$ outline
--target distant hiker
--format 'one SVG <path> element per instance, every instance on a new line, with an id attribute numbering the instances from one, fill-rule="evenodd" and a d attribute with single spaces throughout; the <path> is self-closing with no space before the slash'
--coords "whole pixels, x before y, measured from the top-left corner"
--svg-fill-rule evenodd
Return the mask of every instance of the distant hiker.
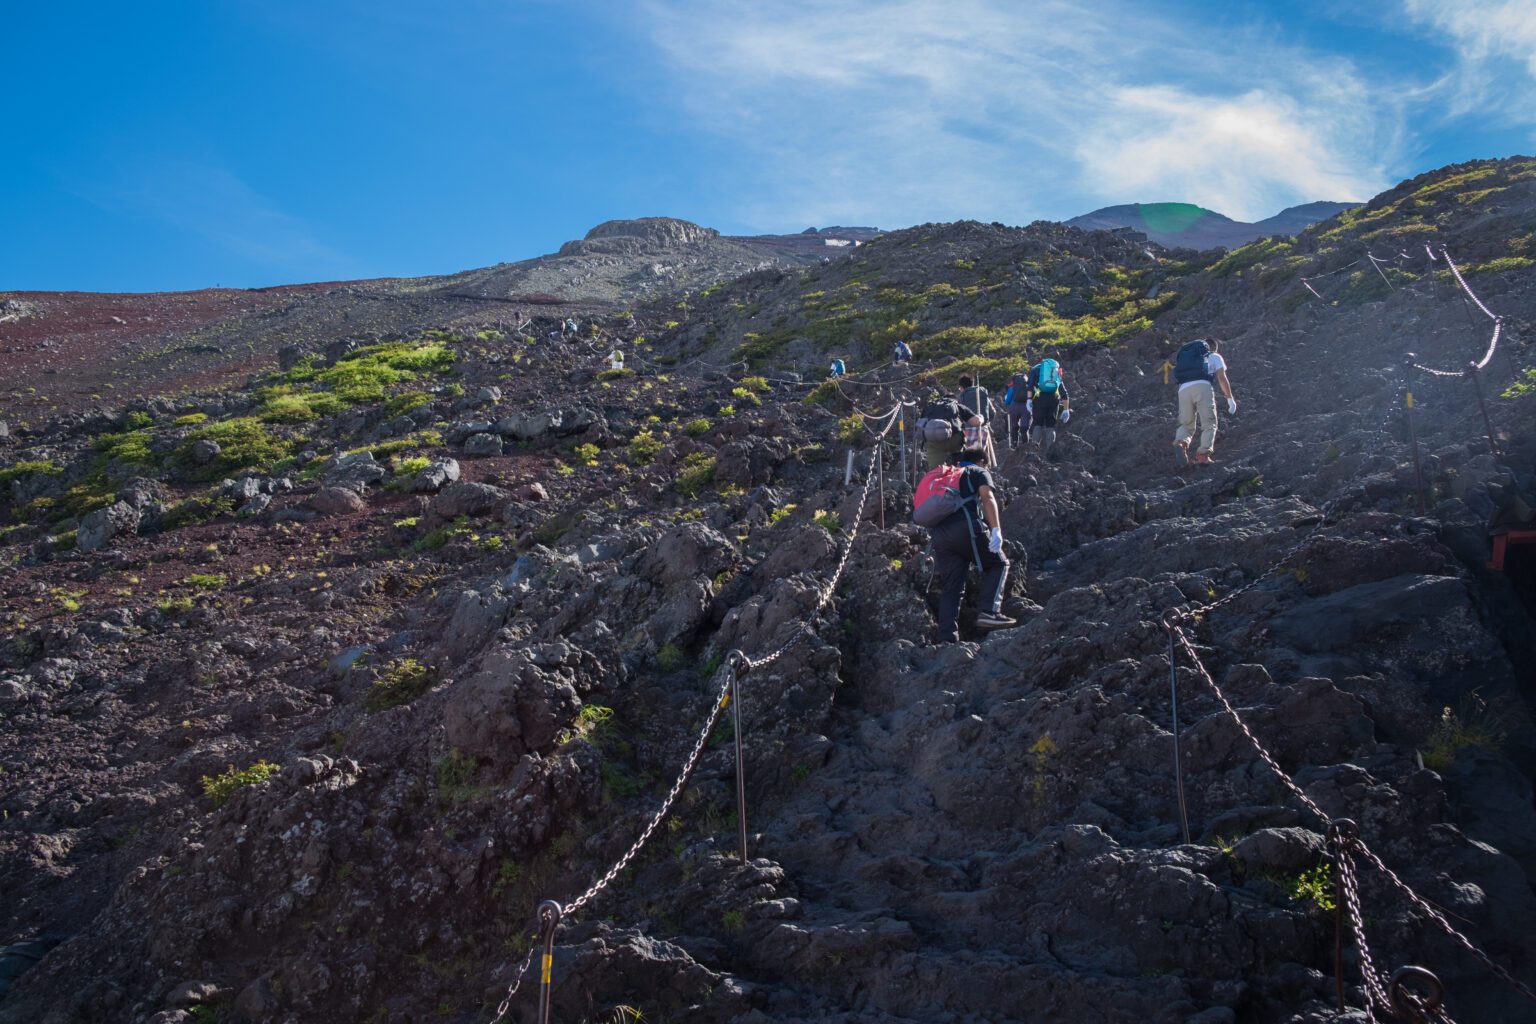
<path id="1" fill-rule="evenodd" d="M 1032 417 L 1029 378 L 1028 372 L 1022 371 L 1012 376 L 1003 397 L 1004 406 L 1007 417 L 1007 441 L 1010 451 L 1028 443 Z"/>
<path id="2" fill-rule="evenodd" d="M 894 349 L 894 362 L 898 364 L 910 362 L 913 356 L 910 346 L 904 341 L 896 341 Z"/>
<path id="3" fill-rule="evenodd" d="M 609 370 L 620 371 L 624 370 L 624 357 L 622 351 L 615 349 L 609 355 Z"/>
<path id="4" fill-rule="evenodd" d="M 965 430 L 969 427 L 980 427 L 984 421 L 970 410 L 960 406 L 957 401 L 934 394 L 922 408 L 916 423 L 919 440 L 925 451 L 927 468 L 932 470 L 948 462 L 949 457 L 963 449 Z"/>
<path id="5" fill-rule="evenodd" d="M 566 337 L 573 337 L 578 334 L 579 326 L 578 321 L 573 318 L 567 318 L 562 326 L 562 334 Z"/>
<path id="6" fill-rule="evenodd" d="M 1031 442 L 1043 456 L 1056 439 L 1058 422 L 1064 423 L 1070 414 L 1070 399 L 1058 361 L 1047 357 L 1030 370 L 1028 385 L 1031 396 Z"/>
<path id="7" fill-rule="evenodd" d="M 1181 457 L 1187 462 L 1190 443 L 1198 432 L 1198 442 L 1193 464 L 1207 465 L 1213 462 L 1213 450 L 1218 421 L 1215 399 L 1215 385 L 1219 385 L 1225 398 L 1229 414 L 1235 414 L 1237 406 L 1226 372 L 1226 362 L 1218 353 L 1218 341 L 1211 339 L 1196 339 L 1182 346 L 1174 361 L 1174 374 L 1178 384 L 1178 424 L 1174 443 Z"/>
<path id="8" fill-rule="evenodd" d="M 974 564 L 982 576 L 976 625 L 982 629 L 999 629 L 1017 624 L 1000 611 L 1010 562 L 1002 552 L 1002 533 L 992 477 L 981 464 L 987 454 L 978 446 L 954 453 L 948 462 L 931 470 L 920 480 L 914 495 L 914 522 L 929 528 L 938 577 L 943 587 L 939 601 L 937 643 L 958 643 L 958 616 L 970 565 Z"/>
<path id="9" fill-rule="evenodd" d="M 830 376 L 835 379 L 843 377 L 846 372 L 844 361 L 840 358 L 834 358 L 831 364 L 830 371 Z"/>

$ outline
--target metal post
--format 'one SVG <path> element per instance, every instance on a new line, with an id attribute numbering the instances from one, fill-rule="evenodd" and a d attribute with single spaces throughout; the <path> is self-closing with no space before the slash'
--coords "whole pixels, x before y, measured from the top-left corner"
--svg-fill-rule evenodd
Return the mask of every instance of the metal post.
<path id="1" fill-rule="evenodd" d="M 551 1005 L 553 946 L 556 929 L 563 912 L 559 902 L 547 900 L 539 904 L 538 913 L 541 923 L 541 938 L 543 947 L 541 957 L 539 1013 L 539 1024 L 549 1024 Z"/>
<path id="2" fill-rule="evenodd" d="M 1487 437 L 1491 452 L 1495 455 L 1499 454 L 1499 449 L 1495 440 L 1492 426 L 1477 365 L 1469 364 L 1467 374 L 1473 379 L 1482 416 L 1484 420 Z"/>
<path id="3" fill-rule="evenodd" d="M 848 449 L 845 471 L 845 488 L 851 484 L 851 480 L 854 463 L 854 449 Z"/>
<path id="4" fill-rule="evenodd" d="M 739 843 L 741 860 L 744 866 L 748 861 L 748 848 L 746 814 L 743 744 L 743 737 L 740 714 L 739 682 L 737 670 L 731 668 L 729 696 L 731 705 L 734 737 L 734 749 L 736 772 L 736 789 Z"/>
<path id="5" fill-rule="evenodd" d="M 905 403 L 903 402 L 898 413 L 899 443 L 900 466 L 902 481 L 904 485 L 908 482 L 907 451 L 905 425 Z"/>
<path id="6" fill-rule="evenodd" d="M 1174 766 L 1177 796 L 1183 840 L 1187 846 L 1191 841 L 1182 770 L 1180 728 L 1177 703 L 1177 663 L 1175 633 L 1176 625 L 1168 623 L 1171 701 L 1171 717 L 1174 752 Z"/>
<path id="7" fill-rule="evenodd" d="M 885 516 L 885 503 L 884 458 L 886 447 L 884 437 L 877 440 L 877 466 L 879 493 L 879 525 L 881 530 L 886 529 Z"/>
<path id="8" fill-rule="evenodd" d="M 1405 393 L 1406 415 L 1410 435 L 1414 464 L 1418 514 L 1423 517 L 1426 513 L 1425 495 L 1422 474 L 1419 444 L 1417 439 L 1413 413 L 1414 407 L 1414 397 L 1412 391 L 1408 389 Z"/>

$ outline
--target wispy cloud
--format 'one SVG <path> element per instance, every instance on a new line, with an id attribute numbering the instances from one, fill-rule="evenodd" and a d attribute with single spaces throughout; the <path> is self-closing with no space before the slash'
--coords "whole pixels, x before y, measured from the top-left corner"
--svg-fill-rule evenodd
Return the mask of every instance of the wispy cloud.
<path id="1" fill-rule="evenodd" d="M 1260 34 L 1175 22 L 1123 0 L 1092 4 L 1070 0 L 1017 4 L 1008 0 L 778 1 L 653 0 L 642 8 L 646 27 L 691 118 L 736 141 L 754 156 L 758 169 L 744 218 L 767 226 L 838 219 L 890 224 L 967 216 L 1014 221 L 1084 212 L 1093 205 L 1134 200 L 1190 200 L 1241 218 L 1261 218 L 1297 201 L 1366 198 L 1390 182 L 1387 168 L 1400 141 L 1394 101 L 1377 99 L 1346 61 L 1309 54 Z"/>
<path id="2" fill-rule="evenodd" d="M 349 274 L 358 268 L 354 260 L 319 239 L 314 229 L 300 218 L 283 211 L 228 168 L 217 163 L 174 158 L 146 161 L 122 172 L 114 180 L 76 183 L 74 190 L 96 204 L 113 211 L 158 222 L 200 238 L 232 254 L 276 271 L 293 272 L 300 278 Z"/>
<path id="3" fill-rule="evenodd" d="M 1475 4 L 1464 0 L 1402 0 L 1404 11 L 1413 22 L 1432 33 L 1435 39 L 1449 46 L 1457 56 L 1455 66 L 1440 80 L 1437 92 L 1449 95 L 1449 111 L 1457 116 L 1481 110 L 1511 124 L 1536 125 L 1536 0 L 1487 0 Z"/>

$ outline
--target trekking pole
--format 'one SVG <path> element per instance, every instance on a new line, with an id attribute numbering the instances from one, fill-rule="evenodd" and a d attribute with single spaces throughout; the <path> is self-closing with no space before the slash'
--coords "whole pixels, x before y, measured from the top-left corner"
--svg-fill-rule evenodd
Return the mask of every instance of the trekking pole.
<path id="1" fill-rule="evenodd" d="M 541 961 L 539 1012 L 539 1024 L 549 1024 L 551 1005 L 553 946 L 556 929 L 563 912 L 559 902 L 547 899 L 538 906 L 538 914 L 541 924 L 541 939 L 543 946 Z"/>
<path id="2" fill-rule="evenodd" d="M 1468 363 L 1467 374 L 1473 379 L 1482 416 L 1484 420 L 1488 443 L 1491 452 L 1497 456 L 1500 452 L 1496 442 L 1485 398 L 1478 367 L 1475 363 Z"/>

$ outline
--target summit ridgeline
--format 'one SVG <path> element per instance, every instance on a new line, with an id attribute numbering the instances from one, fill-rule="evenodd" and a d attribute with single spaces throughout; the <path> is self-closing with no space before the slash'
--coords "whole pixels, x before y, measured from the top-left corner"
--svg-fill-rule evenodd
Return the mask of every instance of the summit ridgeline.
<path id="1" fill-rule="evenodd" d="M 536 1020 L 546 969 L 553 1020 L 748 1022 L 1062 1021 L 1317 1024 L 1338 1019 L 1335 920 L 1343 924 L 1343 1001 L 1387 1020 L 1391 999 L 1436 991 L 1454 1020 L 1515 1023 L 1532 1017 L 1536 743 L 1535 433 L 1536 159 L 1445 167 L 1311 225 L 1226 251 L 1164 247 L 1134 232 L 967 222 L 736 240 L 667 217 L 605 224 L 547 258 L 444 277 L 152 296 L 0 295 L 0 350 L 9 397 L 0 438 L 0 1023 Z M 1046 357 L 1059 361 L 1073 410 L 1050 451 L 1003 449 L 994 472 L 1009 572 L 1001 612 L 1018 626 L 984 633 L 963 607 L 960 644 L 934 644 L 936 588 L 926 529 L 912 524 L 916 408 L 971 375 L 1000 397 L 1010 377 Z M 1221 418 L 1214 466 L 1176 459 L 1174 359 L 1196 337 L 1218 340 L 1239 405 Z"/>

